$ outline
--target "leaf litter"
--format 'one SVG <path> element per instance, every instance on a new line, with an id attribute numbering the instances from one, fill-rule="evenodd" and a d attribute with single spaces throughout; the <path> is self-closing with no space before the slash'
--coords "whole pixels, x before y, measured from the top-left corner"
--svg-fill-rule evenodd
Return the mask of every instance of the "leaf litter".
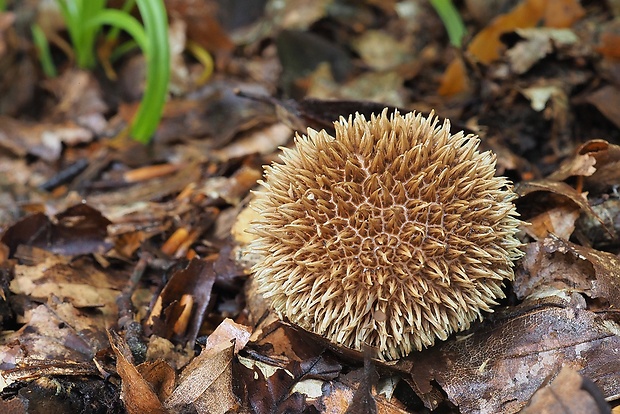
<path id="1" fill-rule="evenodd" d="M 618 404 L 620 368 L 617 364 L 620 206 L 618 165 L 620 138 L 617 6 L 613 3 L 576 1 L 456 2 L 469 32 L 462 50 L 451 48 L 440 20 L 427 1 L 228 2 L 175 0 L 166 2 L 173 29 L 176 81 L 155 138 L 147 148 L 123 138 L 143 90 L 144 59 L 138 54 L 124 56 L 108 65 L 117 79 L 73 68 L 64 54 L 69 46 L 54 9 L 44 2 L 13 2 L 0 16 L 0 154 L 0 339 L 0 406 L 13 412 L 34 412 L 45 405 L 61 412 L 417 413 L 530 412 L 607 412 Z M 333 120 L 356 113 L 378 113 L 385 107 L 436 113 L 452 121 L 453 130 L 479 133 L 483 147 L 498 153 L 498 171 L 517 183 L 519 213 L 530 224 L 522 228 L 525 256 L 516 266 L 516 280 L 505 289 L 509 297 L 470 330 L 392 364 L 376 361 L 360 353 L 351 353 L 276 319 L 251 282 L 248 227 L 254 213 L 246 207 L 263 165 L 278 159 L 278 147 L 290 145 L 295 130 L 303 134 L 308 127 L 331 130 Z M 24 16 L 34 16 L 49 35 L 61 76 L 45 79 L 40 70 Z M 203 65 L 188 51 L 197 43 L 215 57 L 215 72 L 205 82 Z"/>

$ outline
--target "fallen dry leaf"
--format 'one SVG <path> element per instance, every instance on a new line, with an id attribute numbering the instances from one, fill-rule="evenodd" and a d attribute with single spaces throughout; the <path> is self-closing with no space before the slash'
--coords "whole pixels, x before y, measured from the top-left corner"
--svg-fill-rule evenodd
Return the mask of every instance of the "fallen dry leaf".
<path id="1" fill-rule="evenodd" d="M 512 47 L 506 52 L 506 56 L 514 73 L 521 74 L 525 73 L 535 64 L 555 49 L 563 48 L 575 44 L 578 40 L 577 35 L 570 29 L 547 28 L 517 28 L 514 33 L 521 39 Z"/>
<path id="2" fill-rule="evenodd" d="M 587 378 L 583 377 L 575 370 L 569 367 L 563 367 L 560 372 L 550 384 L 536 392 L 529 403 L 521 412 L 523 414 L 536 414 L 540 413 L 551 414 L 563 414 L 568 412 L 577 413 L 581 413 L 602 414 L 611 413 L 611 410 L 600 391 L 592 381 Z"/>
<path id="3" fill-rule="evenodd" d="M 107 235 L 107 227 L 111 222 L 98 211 L 86 204 L 78 204 L 57 214 L 51 219 L 41 213 L 37 213 L 27 216 L 14 224 L 2 235 L 1 239 L 10 249 L 12 255 L 22 243 L 32 246 L 42 248 L 58 254 L 67 256 L 91 253 L 103 253 L 112 246 L 106 239 Z"/>
<path id="4" fill-rule="evenodd" d="M 11 291 L 16 294 L 24 294 L 39 300 L 45 300 L 50 297 L 55 296 L 69 303 L 78 308 L 99 308 L 103 317 L 112 318 L 116 313 L 116 305 L 115 300 L 125 283 L 126 274 L 122 273 L 102 272 L 93 261 L 86 257 L 71 261 L 66 257 L 49 254 L 43 254 L 44 260 L 33 265 L 19 264 L 15 266 L 15 276 L 10 285 Z M 22 252 L 18 249 L 18 254 L 25 258 L 33 254 L 30 252 Z M 22 250 L 30 250 L 25 246 Z M 108 319 L 109 323 L 114 319 Z"/>
<path id="5" fill-rule="evenodd" d="M 115 332 L 110 332 L 110 343 L 113 351 L 116 357 L 116 369 L 122 381 L 121 392 L 121 397 L 129 414 L 153 413 L 154 414 L 167 414 L 169 413 L 162 405 L 151 385 L 144 378 L 133 364 L 130 350 L 126 343 Z"/>
<path id="6" fill-rule="evenodd" d="M 433 395 L 432 380 L 436 381 L 451 402 L 457 405 L 462 413 L 515 413 L 522 409 L 547 378 L 552 377 L 559 372 L 562 366 L 571 366 L 593 380 L 606 396 L 614 396 L 620 391 L 619 368 L 615 352 L 620 343 L 618 324 L 610 319 L 614 317 L 614 312 L 594 313 L 583 308 L 583 301 L 557 298 L 550 302 L 539 301 L 527 302 L 511 308 L 509 313 L 503 315 L 471 335 L 450 340 L 425 352 L 423 357 L 416 357 L 412 371 L 413 380 L 423 400 L 425 394 Z"/>
<path id="7" fill-rule="evenodd" d="M 179 412 L 191 407 L 199 413 L 225 413 L 239 408 L 240 404 L 232 390 L 232 370 L 233 356 L 244 347 L 250 336 L 250 332 L 248 328 L 234 323 L 230 320 L 224 320 L 209 338 L 205 347 L 201 352 L 183 371 L 180 376 L 177 387 L 165 402 L 165 407 L 172 412 Z"/>
<path id="8" fill-rule="evenodd" d="M 616 125 L 616 127 L 620 128 L 620 89 L 613 85 L 606 85 L 587 96 L 586 101 L 593 105 L 610 121 Z"/>

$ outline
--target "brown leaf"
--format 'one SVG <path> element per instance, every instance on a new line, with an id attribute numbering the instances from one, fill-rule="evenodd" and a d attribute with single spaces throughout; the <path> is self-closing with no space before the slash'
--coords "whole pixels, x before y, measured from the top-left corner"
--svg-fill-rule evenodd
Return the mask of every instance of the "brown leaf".
<path id="1" fill-rule="evenodd" d="M 160 294 L 148 322 L 153 324 L 153 329 L 155 334 L 169 339 L 175 336 L 185 342 L 193 343 L 197 337 L 200 326 L 203 320 L 206 309 L 211 297 L 211 292 L 215 279 L 215 274 L 212 262 L 193 258 L 185 269 L 175 272 Z M 181 316 L 186 319 L 182 326 L 178 323 Z"/>
<path id="2" fill-rule="evenodd" d="M 585 11 L 581 5 L 579 0 L 553 0 L 547 2 L 544 14 L 544 21 L 546 26 L 550 27 L 563 28 L 570 27 L 585 15 Z"/>
<path id="3" fill-rule="evenodd" d="M 224 341 L 203 350 L 199 356 L 192 360 L 188 366 L 184 369 L 179 380 L 179 385 L 165 402 L 165 406 L 169 411 L 177 412 L 192 406 L 198 413 L 225 413 L 239 406 L 236 396 L 232 393 L 232 363 L 234 352 L 234 343 Z"/>
<path id="4" fill-rule="evenodd" d="M 103 253 L 112 246 L 106 239 L 107 233 L 107 226 L 112 223 L 98 211 L 86 204 L 78 204 L 58 214 L 51 220 L 41 213 L 31 214 L 10 227 L 2 237 L 1 241 L 9 247 L 12 255 L 21 243 L 46 249 L 57 254 L 69 256 L 91 253 Z"/>
<path id="5" fill-rule="evenodd" d="M 613 85 L 606 85 L 587 96 L 586 101 L 593 105 L 611 122 L 617 127 L 620 128 L 620 89 Z"/>
<path id="6" fill-rule="evenodd" d="M 505 53 L 513 72 L 517 74 L 521 74 L 526 73 L 529 69 L 555 49 L 564 48 L 577 42 L 579 37 L 571 30 L 552 28 L 524 28 L 516 29 L 515 34 L 521 39 Z"/>
<path id="7" fill-rule="evenodd" d="M 75 69 L 71 69 L 62 73 L 62 75 L 56 78 L 47 79 L 44 83 L 44 87 L 54 94 L 58 98 L 59 102 L 53 107 L 52 118 L 62 120 L 73 120 L 77 124 L 97 133 L 102 133 L 108 124 L 103 114 L 108 111 L 108 107 L 104 101 L 102 91 L 97 81 L 92 73 L 83 70 Z"/>
<path id="8" fill-rule="evenodd" d="M 110 272 L 102 272 L 89 258 L 83 258 L 70 262 L 67 258 L 47 253 L 44 260 L 34 265 L 15 265 L 15 276 L 10 286 L 13 293 L 27 295 L 39 300 L 54 296 L 58 297 L 80 308 L 101 308 L 102 316 L 112 318 L 116 311 L 115 300 L 125 283 L 124 276 Z M 24 257 L 32 255 L 28 252 Z M 30 250 L 25 247 L 21 250 Z M 108 323 L 113 321 L 108 318 Z"/>
<path id="9" fill-rule="evenodd" d="M 521 198 L 519 204 L 534 210 L 531 217 L 527 216 L 528 220 L 532 219 L 533 225 L 529 230 L 526 226 L 526 231 L 535 238 L 546 237 L 551 230 L 558 233 L 551 233 L 557 236 L 571 234 L 574 229 L 575 222 L 578 216 L 574 206 L 589 216 L 601 221 L 590 205 L 585 195 L 579 192 L 569 185 L 563 182 L 558 182 L 547 179 L 518 183 L 515 187 L 515 191 Z M 539 197 L 545 201 L 536 203 L 530 201 Z M 563 212 L 570 213 L 565 216 L 557 216 Z M 539 211 L 542 205 L 543 211 Z M 529 200 L 529 205 L 525 202 Z"/>
<path id="10" fill-rule="evenodd" d="M 151 386 L 156 393 L 160 401 L 163 401 L 171 395 L 176 385 L 176 377 L 174 369 L 166 362 L 162 360 L 157 360 L 153 361 L 147 361 L 137 366 L 137 369 L 140 374 Z"/>
<path id="11" fill-rule="evenodd" d="M 207 344 L 205 349 L 208 349 L 222 343 L 229 344 L 234 338 L 234 353 L 237 354 L 242 349 L 243 349 L 249 340 L 252 332 L 250 327 L 238 324 L 226 317 L 218 326 L 207 338 Z"/>
<path id="12" fill-rule="evenodd" d="M 9 150 L 19 156 L 23 156 L 30 154 L 38 157 L 46 161 L 57 161 L 61 155 L 63 143 L 69 145 L 74 145 L 91 141 L 94 135 L 92 131 L 78 125 L 71 121 L 67 121 L 60 123 L 50 123 L 40 122 L 35 124 L 2 116 L 0 119 L 0 146 Z"/>
<path id="13" fill-rule="evenodd" d="M 620 146 L 599 139 L 588 141 L 578 147 L 572 157 L 564 161 L 556 171 L 548 176 L 547 179 L 561 181 L 565 180 L 573 176 L 584 177 L 584 189 L 592 191 L 601 192 L 620 184 Z"/>
<path id="14" fill-rule="evenodd" d="M 582 376 L 575 370 L 569 367 L 564 367 L 550 385 L 540 389 L 534 395 L 529 403 L 521 412 L 523 414 L 536 414 L 540 413 L 553 414 L 564 414 L 568 411 L 575 413 L 608 414 L 612 413 L 601 392 L 592 381 Z"/>
<path id="15" fill-rule="evenodd" d="M 580 215 L 580 210 L 575 206 L 567 204 L 551 208 L 540 214 L 528 219 L 529 225 L 525 227 L 525 231 L 530 235 L 537 240 L 543 239 L 551 234 L 563 239 L 569 239 L 575 229 L 575 223 Z"/>
<path id="16" fill-rule="evenodd" d="M 537 290 L 546 289 L 551 287 L 568 292 L 581 292 L 592 298 L 604 299 L 608 303 L 614 307 L 620 306 L 620 259 L 614 255 L 587 247 L 578 245 L 565 240 L 552 237 L 527 245 L 522 270 L 516 272 L 514 287 L 515 292 L 520 299 L 535 294 Z"/>
<path id="17" fill-rule="evenodd" d="M 553 376 L 563 366 L 575 367 L 598 384 L 605 396 L 617 395 L 620 390 L 619 365 L 615 354 L 620 342 L 617 323 L 604 318 L 605 314 L 596 314 L 582 308 L 583 303 L 575 299 L 561 304 L 556 302 L 526 302 L 514 308 L 510 308 L 510 312 L 469 336 L 453 339 L 416 356 L 412 371 L 414 382 L 422 396 L 433 391 L 432 383 L 433 379 L 439 384 L 452 403 L 457 404 L 462 413 L 514 413 L 520 410 L 543 383 L 545 378 Z M 615 313 L 609 313 L 607 317 L 613 317 Z"/>
<path id="18" fill-rule="evenodd" d="M 110 332 L 110 343 L 117 360 L 116 367 L 118 373 L 122 380 L 121 397 L 129 414 L 140 414 L 144 413 L 165 414 L 169 412 L 162 405 L 157 395 L 149 383 L 144 378 L 133 364 L 131 360 L 131 352 L 123 339 L 114 332 Z"/>
<path id="19" fill-rule="evenodd" d="M 508 13 L 498 16 L 484 29 L 477 34 L 468 46 L 468 52 L 477 58 L 477 60 L 485 64 L 488 64 L 497 59 L 504 47 L 500 40 L 500 35 L 518 28 L 533 27 L 540 21 L 544 13 L 544 2 L 539 0 L 524 0 Z"/>
<path id="20" fill-rule="evenodd" d="M 558 291 L 590 293 L 591 281 L 595 279 L 592 270 L 592 266 L 586 261 L 579 258 L 577 254 L 570 254 L 570 252 L 576 253 L 567 242 L 556 238 L 547 238 L 534 243 L 530 243 L 525 247 L 526 255 L 522 261 L 523 267 L 516 270 L 514 290 L 518 298 L 522 299 L 542 291 L 553 289 Z"/>
<path id="21" fill-rule="evenodd" d="M 105 322 L 102 318 L 92 318 L 83 314 L 68 303 L 61 303 L 55 298 L 50 298 L 49 303 L 34 308 L 25 315 L 26 322 L 22 328 L 12 333 L 4 335 L 2 346 L 0 346 L 0 363 L 5 371 L 0 380 L 0 389 L 16 380 L 24 380 L 49 375 L 96 375 L 98 372 L 92 361 L 97 351 L 107 346 L 104 332 Z"/>
<path id="22" fill-rule="evenodd" d="M 606 251 L 617 251 L 620 241 L 618 234 L 620 234 L 620 200 L 613 198 L 605 199 L 602 203 L 592 206 L 593 210 L 599 219 L 590 216 L 582 215 L 576 223 L 577 234 L 582 235 L 579 239 L 582 245 L 589 245 L 598 249 Z"/>

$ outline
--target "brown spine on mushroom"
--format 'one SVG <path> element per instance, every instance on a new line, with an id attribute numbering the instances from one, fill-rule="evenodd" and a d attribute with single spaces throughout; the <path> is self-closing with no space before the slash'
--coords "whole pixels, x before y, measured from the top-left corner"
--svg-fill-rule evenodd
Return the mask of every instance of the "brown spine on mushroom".
<path id="1" fill-rule="evenodd" d="M 385 112 L 368 120 L 359 115 L 335 123 L 336 137 L 309 129 L 307 136 L 297 136 L 294 149 L 283 149 L 282 162 L 266 167 L 265 179 L 252 205 L 262 217 L 250 229 L 256 237 L 250 248 L 262 258 L 252 269 L 261 291 L 279 316 L 338 345 L 358 350 L 365 344 L 379 349 L 379 358 L 392 360 L 434 344 L 436 338 L 444 340 L 452 333 L 466 329 L 503 296 L 503 281 L 514 279 L 513 262 L 522 255 L 516 233 L 521 222 L 512 202 L 515 196 L 507 179 L 495 176 L 495 156 L 491 152 L 478 152 L 479 139 L 474 135 L 451 134 L 448 120 L 440 126 L 436 117 L 425 118 L 415 113 L 389 115 Z"/>

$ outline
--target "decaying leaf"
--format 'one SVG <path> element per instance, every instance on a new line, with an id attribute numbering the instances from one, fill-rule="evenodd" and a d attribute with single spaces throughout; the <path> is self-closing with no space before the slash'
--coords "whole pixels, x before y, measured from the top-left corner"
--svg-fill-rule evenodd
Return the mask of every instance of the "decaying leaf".
<path id="1" fill-rule="evenodd" d="M 571 412 L 578 413 L 606 414 L 612 412 L 600 391 L 592 381 L 582 376 L 572 368 L 564 367 L 551 383 L 545 387 L 540 389 L 535 393 L 530 402 L 521 412 L 523 414 L 547 413 L 548 414 L 565 414 L 567 409 Z"/>
<path id="2" fill-rule="evenodd" d="M 561 287 L 567 291 L 583 291 L 587 296 L 604 300 L 615 308 L 620 307 L 620 259 L 615 255 L 555 238 L 548 238 L 528 246 L 529 255 L 524 262 L 524 269 L 529 275 L 523 279 L 515 280 L 515 290 L 518 295 L 525 296 L 534 293 L 536 284 L 546 287 L 553 285 L 557 281 L 562 281 L 566 285 Z M 525 287 L 524 281 L 534 286 L 530 288 Z"/>
<path id="3" fill-rule="evenodd" d="M 55 253 L 68 256 L 89 253 L 103 253 L 112 246 L 106 239 L 107 233 L 107 227 L 111 222 L 98 211 L 86 204 L 78 204 L 59 213 L 50 219 L 42 213 L 37 213 L 27 216 L 10 227 L 3 235 L 1 239 L 10 249 L 12 255 L 21 243 L 46 249 Z"/>
<path id="4" fill-rule="evenodd" d="M 138 370 L 133 364 L 133 359 L 131 356 L 131 352 L 126 344 L 116 333 L 110 333 L 110 342 L 116 358 L 116 369 L 122 381 L 121 397 L 129 414 L 149 413 L 160 414 L 165 414 L 169 412 L 164 409 L 158 397 L 150 383 L 145 380 Z"/>
<path id="5" fill-rule="evenodd" d="M 584 309 L 584 301 L 569 299 L 549 301 L 529 301 L 510 309 L 509 313 L 502 316 L 473 335 L 454 339 L 431 350 L 413 364 L 412 375 L 421 397 L 430 405 L 424 396 L 433 392 L 433 379 L 442 388 L 451 402 L 457 405 L 462 413 L 515 413 L 522 409 L 547 378 L 554 377 L 564 365 L 573 367 L 592 380 L 602 391 L 605 396 L 617 395 L 620 390 L 618 374 L 620 366 L 615 355 L 615 350 L 620 344 L 619 328 L 613 312 L 595 313 Z"/>
<path id="6" fill-rule="evenodd" d="M 179 412 L 190 407 L 201 413 L 225 413 L 240 407 L 239 402 L 232 390 L 232 368 L 233 356 L 244 347 L 250 337 L 250 331 L 246 327 L 236 324 L 230 320 L 225 320 L 209 337 L 207 344 L 198 357 L 194 358 L 181 374 L 178 381 L 178 386 L 164 402 L 165 407 L 172 412 Z"/>
<path id="7" fill-rule="evenodd" d="M 562 181 L 574 176 L 580 177 L 584 177 L 584 189 L 597 192 L 602 192 L 616 185 L 620 182 L 620 146 L 608 142 L 604 140 L 597 139 L 588 141 L 581 145 L 575 150 L 574 155 L 562 163 L 555 172 L 549 175 L 546 179 L 557 181 Z"/>
<path id="8" fill-rule="evenodd" d="M 162 291 L 153 308 L 149 320 L 149 324 L 153 324 L 153 330 L 157 335 L 167 338 L 183 338 L 183 342 L 193 343 L 197 336 L 199 329 L 204 317 L 204 313 L 211 298 L 211 292 L 215 278 L 212 261 L 206 261 L 198 259 L 193 259 L 186 268 L 175 273 Z"/>
<path id="9" fill-rule="evenodd" d="M 99 373 L 92 360 L 96 352 L 107 346 L 103 334 L 104 323 L 100 320 L 92 319 L 69 304 L 60 302 L 57 298 L 52 297 L 47 304 L 37 306 L 25 315 L 26 322 L 21 329 L 3 337 L 0 343 L 0 362 L 3 368 L 0 378 L 0 390 L 14 382 L 54 375 L 95 375 Z"/>
<path id="10" fill-rule="evenodd" d="M 543 238 L 550 234 L 554 234 L 559 237 L 569 237 L 573 232 L 579 212 L 584 212 L 594 219 L 598 217 L 588 202 L 586 196 L 565 183 L 546 179 L 520 183 L 514 189 L 522 198 L 531 194 L 530 199 L 541 196 L 545 203 L 532 203 L 533 208 L 543 204 L 546 208 L 541 212 L 536 208 L 526 219 L 533 224 L 524 228 L 531 236 L 538 239 Z"/>
<path id="11" fill-rule="evenodd" d="M 40 300 L 55 296 L 72 304 L 78 308 L 100 308 L 103 316 L 110 318 L 114 316 L 116 312 L 115 300 L 123 286 L 124 282 L 122 273 L 117 275 L 102 272 L 91 260 L 85 258 L 71 262 L 65 257 L 49 254 L 43 254 L 39 253 L 38 257 L 44 259 L 36 263 L 32 264 L 15 265 L 15 276 L 10 286 L 13 293 L 20 294 L 25 294 Z M 25 258 L 32 255 L 29 248 L 24 247 L 19 253 Z"/>

